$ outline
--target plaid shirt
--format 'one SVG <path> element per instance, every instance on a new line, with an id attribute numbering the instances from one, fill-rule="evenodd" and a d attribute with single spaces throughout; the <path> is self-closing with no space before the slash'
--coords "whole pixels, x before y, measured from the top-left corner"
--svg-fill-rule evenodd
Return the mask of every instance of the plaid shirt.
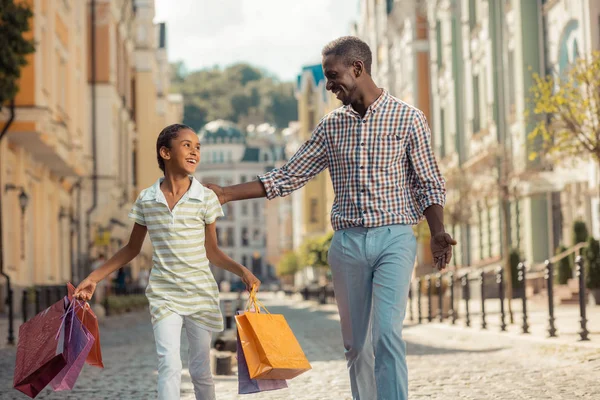
<path id="1" fill-rule="evenodd" d="M 445 182 L 438 168 L 431 146 L 431 133 L 423 113 L 383 91 L 382 95 L 370 106 L 363 118 L 349 105 L 337 109 L 325 116 L 315 129 L 311 137 L 283 167 L 271 171 L 259 177 L 265 188 L 268 200 L 278 196 L 285 196 L 305 185 L 308 181 L 324 169 L 329 167 L 335 194 L 335 199 L 331 212 L 331 223 L 335 230 L 358 226 L 373 227 L 395 224 L 414 225 L 422 219 L 424 210 L 433 204 L 445 205 Z"/>

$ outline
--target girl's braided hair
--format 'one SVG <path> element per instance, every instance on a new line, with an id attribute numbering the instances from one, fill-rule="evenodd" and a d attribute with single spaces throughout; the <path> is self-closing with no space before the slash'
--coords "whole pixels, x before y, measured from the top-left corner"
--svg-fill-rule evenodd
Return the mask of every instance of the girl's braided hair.
<path id="1" fill-rule="evenodd" d="M 178 134 L 181 130 L 188 129 L 193 131 L 189 126 L 182 124 L 173 124 L 164 128 L 160 133 L 157 140 L 156 146 L 157 158 L 158 164 L 160 169 L 165 173 L 165 164 L 163 159 L 160 154 L 160 150 L 162 147 L 171 148 L 171 139 L 177 138 Z"/>

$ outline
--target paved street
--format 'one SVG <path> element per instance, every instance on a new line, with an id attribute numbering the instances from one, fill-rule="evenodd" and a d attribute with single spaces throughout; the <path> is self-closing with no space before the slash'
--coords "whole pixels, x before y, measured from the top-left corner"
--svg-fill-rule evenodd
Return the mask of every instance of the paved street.
<path id="1" fill-rule="evenodd" d="M 410 387 L 411 399 L 570 399 L 594 399 L 600 391 L 600 348 L 597 343 L 569 345 L 547 340 L 520 339 L 516 336 L 435 324 L 408 325 L 405 330 L 409 353 Z M 238 396 L 236 376 L 216 378 L 218 400 L 238 399 L 333 400 L 350 399 L 348 379 L 346 374 L 335 306 L 330 305 L 318 307 L 313 304 L 278 298 L 264 301 L 271 312 L 284 314 L 296 334 L 314 369 L 289 382 L 289 389 L 253 395 Z M 106 319 L 101 326 L 103 351 L 106 370 L 86 366 L 73 392 L 52 393 L 47 388 L 38 399 L 156 399 L 156 359 L 149 317 L 144 312 Z M 0 400 L 28 398 L 11 388 L 15 349 L 0 349 Z M 182 386 L 184 399 L 193 399 L 193 388 L 185 369 Z M 181 352 L 185 361 L 186 345 Z"/>

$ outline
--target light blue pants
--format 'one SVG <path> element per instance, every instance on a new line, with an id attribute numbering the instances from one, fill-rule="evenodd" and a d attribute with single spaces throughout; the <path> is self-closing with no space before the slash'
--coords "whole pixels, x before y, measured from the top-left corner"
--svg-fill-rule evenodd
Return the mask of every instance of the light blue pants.
<path id="1" fill-rule="evenodd" d="M 406 345 L 402 338 L 403 321 L 405 316 L 410 282 L 416 254 L 416 240 L 410 225 L 390 225 L 376 228 L 352 228 L 336 231 L 333 237 L 328 257 L 332 272 L 335 295 L 341 319 L 341 326 L 351 384 L 353 400 L 408 400 L 408 377 L 406 361 Z"/>

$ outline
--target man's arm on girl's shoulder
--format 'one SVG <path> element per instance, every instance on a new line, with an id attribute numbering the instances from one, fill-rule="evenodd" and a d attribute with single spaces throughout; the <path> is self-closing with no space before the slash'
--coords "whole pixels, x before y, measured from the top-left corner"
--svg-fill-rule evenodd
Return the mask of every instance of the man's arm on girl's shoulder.
<path id="1" fill-rule="evenodd" d="M 249 269 L 236 262 L 224 253 L 221 250 L 218 246 L 218 239 L 216 231 L 216 223 L 214 223 L 205 225 L 205 247 L 208 260 L 214 265 L 231 272 L 240 277 L 249 290 L 254 286 L 257 291 L 261 283 L 259 279 L 255 277 Z"/>

